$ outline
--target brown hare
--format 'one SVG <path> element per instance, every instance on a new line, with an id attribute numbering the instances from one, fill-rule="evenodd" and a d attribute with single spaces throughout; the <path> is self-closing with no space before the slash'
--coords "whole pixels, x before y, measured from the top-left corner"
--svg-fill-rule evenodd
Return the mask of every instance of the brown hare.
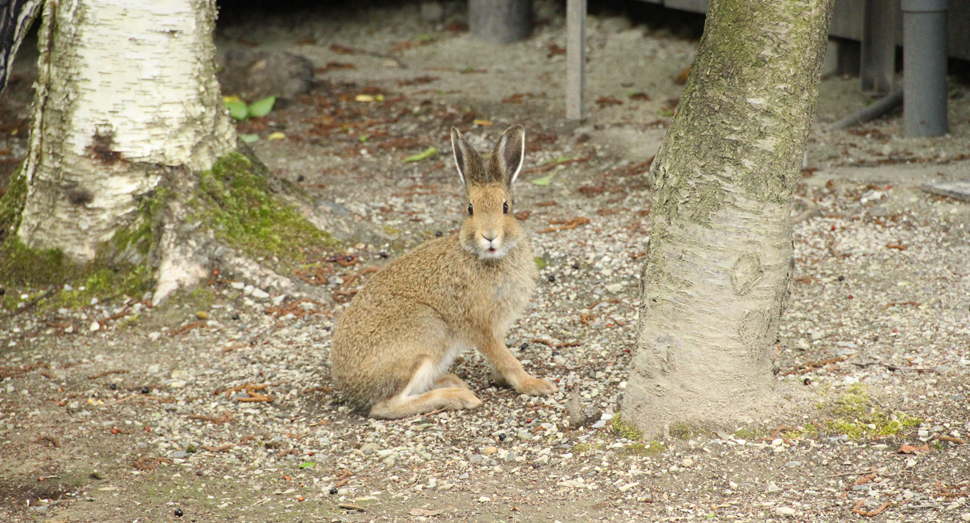
<path id="1" fill-rule="evenodd" d="M 525 394 L 544 395 L 557 391 L 552 382 L 529 375 L 505 345 L 504 339 L 513 321 L 523 312 L 535 288 L 537 273 L 530 243 L 511 211 L 511 188 L 524 162 L 524 129 L 513 125 L 501 137 L 487 166 L 456 128 L 450 131 L 455 160 L 468 200 L 467 214 L 457 234 L 430 240 L 389 263 L 357 294 L 336 324 L 331 351 L 332 375 L 337 385 L 359 406 L 368 408 L 371 417 L 393 419 L 441 409 L 472 409 L 482 404 L 461 378 L 447 372 L 457 356 L 466 349 L 477 348 L 489 362 L 495 380 Z"/>

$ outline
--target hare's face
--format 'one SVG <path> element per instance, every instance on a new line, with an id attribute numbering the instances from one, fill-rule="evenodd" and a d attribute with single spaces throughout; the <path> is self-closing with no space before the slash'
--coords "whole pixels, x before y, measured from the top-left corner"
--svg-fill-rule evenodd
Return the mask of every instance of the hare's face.
<path id="1" fill-rule="evenodd" d="M 469 200 L 468 214 L 463 222 L 460 232 L 460 240 L 463 247 L 483 260 L 495 260 L 503 258 L 521 237 L 521 229 L 517 221 L 511 214 L 511 197 L 506 187 L 500 184 L 470 187 L 468 192 Z"/>
<path id="2" fill-rule="evenodd" d="M 500 260 L 522 239 L 522 231 L 518 223 L 511 213 L 511 187 L 522 168 L 525 150 L 524 131 L 521 126 L 513 125 L 504 132 L 496 145 L 487 167 L 476 151 L 470 146 L 457 129 L 452 128 L 452 142 L 458 174 L 465 187 L 469 202 L 467 215 L 461 227 L 460 242 L 465 249 L 483 260 Z"/>

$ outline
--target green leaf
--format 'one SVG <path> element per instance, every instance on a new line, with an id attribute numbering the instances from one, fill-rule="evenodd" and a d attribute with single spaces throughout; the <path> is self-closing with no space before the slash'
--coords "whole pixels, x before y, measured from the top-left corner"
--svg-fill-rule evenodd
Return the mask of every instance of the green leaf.
<path id="1" fill-rule="evenodd" d="M 551 184 L 552 178 L 558 173 L 555 172 L 543 177 L 531 180 L 531 183 L 538 186 L 547 186 Z"/>
<path id="2" fill-rule="evenodd" d="M 236 99 L 231 101 L 227 101 L 226 104 L 232 118 L 238 120 L 245 120 L 248 115 L 248 109 L 245 103 L 240 100 Z"/>
<path id="3" fill-rule="evenodd" d="M 427 149 L 421 153 L 416 154 L 408 157 L 403 160 L 406 162 L 416 162 L 424 160 L 429 158 L 437 154 L 438 150 L 433 146 Z"/>
<path id="4" fill-rule="evenodd" d="M 555 159 L 551 159 L 540 163 L 539 166 L 543 166 L 551 164 L 559 164 L 568 162 L 572 161 L 576 159 L 576 157 L 560 157 Z"/>
<path id="5" fill-rule="evenodd" d="M 255 102 L 248 107 L 248 115 L 252 117 L 262 117 L 267 115 L 271 112 L 276 100 L 276 96 L 270 96 Z"/>
<path id="6" fill-rule="evenodd" d="M 315 467 L 316 463 L 314 462 L 305 462 L 298 466 L 302 469 L 308 468 Z"/>
<path id="7" fill-rule="evenodd" d="M 366 134 L 364 134 L 359 136 L 359 141 L 362 143 L 366 143 L 370 135 Z"/>
<path id="8" fill-rule="evenodd" d="M 252 134 L 243 134 L 239 135 L 239 137 L 243 142 L 248 143 L 253 143 L 259 140 L 259 135 L 254 133 Z"/>

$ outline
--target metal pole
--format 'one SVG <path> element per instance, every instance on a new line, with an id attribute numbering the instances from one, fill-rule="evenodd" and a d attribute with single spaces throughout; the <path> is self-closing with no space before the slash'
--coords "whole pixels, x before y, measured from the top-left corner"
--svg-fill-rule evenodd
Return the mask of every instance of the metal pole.
<path id="1" fill-rule="evenodd" d="M 903 15 L 904 43 L 904 134 L 910 137 L 923 137 L 944 135 L 948 130 L 947 121 L 947 21 L 947 0 L 901 0 Z"/>
<path id="2" fill-rule="evenodd" d="M 568 120 L 585 120 L 585 25 L 587 5 L 587 0 L 567 0 L 567 61 L 566 98 L 566 115 Z"/>

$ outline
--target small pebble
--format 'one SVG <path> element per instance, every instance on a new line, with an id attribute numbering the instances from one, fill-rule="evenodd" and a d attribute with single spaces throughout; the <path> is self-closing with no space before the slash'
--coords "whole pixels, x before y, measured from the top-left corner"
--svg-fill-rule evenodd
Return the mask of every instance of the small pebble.
<path id="1" fill-rule="evenodd" d="M 547 278 L 549 282 L 555 282 L 555 276 L 553 275 L 549 275 Z"/>
<path id="2" fill-rule="evenodd" d="M 177 508 L 177 509 L 174 510 L 174 513 L 175 517 L 182 517 L 184 514 L 182 510 Z"/>

